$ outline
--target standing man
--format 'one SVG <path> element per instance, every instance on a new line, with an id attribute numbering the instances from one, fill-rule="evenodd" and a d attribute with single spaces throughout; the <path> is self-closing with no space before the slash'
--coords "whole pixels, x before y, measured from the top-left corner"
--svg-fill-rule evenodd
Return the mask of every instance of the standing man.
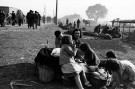
<path id="1" fill-rule="evenodd" d="M 76 27 L 76 22 L 74 20 L 74 30 Z"/>
<path id="2" fill-rule="evenodd" d="M 38 14 L 38 26 L 40 26 L 41 14 L 40 16 L 39 12 L 37 12 Z"/>
<path id="3" fill-rule="evenodd" d="M 15 24 L 16 16 L 13 10 L 12 12 L 11 16 L 12 14 L 11 20 L 12 18 L 12 26 L 16 25 Z"/>
<path id="4" fill-rule="evenodd" d="M 0 23 L 1 27 L 4 27 L 5 25 L 4 21 L 5 19 L 5 12 L 1 10 L 0 11 Z"/>
<path id="5" fill-rule="evenodd" d="M 80 22 L 81 23 L 79 19 L 77 21 L 77 28 L 81 27 L 80 26 Z"/>
<path id="6" fill-rule="evenodd" d="M 33 20 L 34 16 L 33 15 L 33 11 L 31 10 L 27 13 L 26 20 L 27 18 L 28 28 L 31 28 L 33 25 Z"/>
<path id="7" fill-rule="evenodd" d="M 44 25 L 45 23 L 45 15 L 44 14 L 42 18 Z"/>
<path id="8" fill-rule="evenodd" d="M 69 23 L 69 20 L 67 18 L 66 20 L 66 24 L 68 27 Z"/>
<path id="9" fill-rule="evenodd" d="M 35 27 L 37 30 L 38 20 L 38 12 L 36 10 L 34 14 L 33 15 L 34 20 L 33 18 L 34 21 L 33 26 L 33 30 Z"/>

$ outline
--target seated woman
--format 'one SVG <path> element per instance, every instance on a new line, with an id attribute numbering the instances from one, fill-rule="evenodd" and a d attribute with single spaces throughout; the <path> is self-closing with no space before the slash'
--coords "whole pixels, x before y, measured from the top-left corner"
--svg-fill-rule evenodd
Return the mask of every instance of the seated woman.
<path id="1" fill-rule="evenodd" d="M 79 48 L 82 42 L 81 43 L 80 38 L 82 38 L 82 34 L 81 29 L 77 29 L 73 30 L 72 34 L 72 38 L 75 45 L 76 43 L 76 48 Z M 82 58 L 82 56 L 80 50 L 78 50 L 76 56 L 75 55 L 76 61 L 81 62 Z"/>
<path id="2" fill-rule="evenodd" d="M 84 89 L 82 85 L 82 83 L 80 79 L 80 74 L 81 74 L 86 86 L 91 86 L 87 80 L 84 72 L 83 71 L 82 67 L 76 62 L 75 62 L 74 58 L 76 54 L 77 50 L 75 43 L 74 45 L 72 39 L 70 36 L 63 36 L 62 39 L 61 43 L 62 45 L 60 53 L 60 55 L 59 60 L 60 58 L 59 63 L 61 65 L 61 69 L 63 74 L 68 77 L 73 77 L 75 78 L 75 82 L 76 82 L 78 88 L 80 89 Z"/>
<path id="3" fill-rule="evenodd" d="M 118 60 L 118 59 L 115 53 L 113 52 L 115 51 L 108 51 L 106 54 L 106 55 L 108 59 L 106 63 L 106 68 L 112 72 L 112 82 L 114 86 L 111 88 L 114 89 L 115 87 L 119 88 L 117 87 L 122 87 L 123 89 L 127 89 L 132 85 L 135 80 L 135 65 L 131 62 L 127 60 Z"/>
<path id="4" fill-rule="evenodd" d="M 79 47 L 81 43 L 80 38 L 82 38 L 82 34 L 81 29 L 77 29 L 73 30 L 72 34 L 72 38 L 74 42 L 75 43 L 77 48 L 79 48 Z"/>

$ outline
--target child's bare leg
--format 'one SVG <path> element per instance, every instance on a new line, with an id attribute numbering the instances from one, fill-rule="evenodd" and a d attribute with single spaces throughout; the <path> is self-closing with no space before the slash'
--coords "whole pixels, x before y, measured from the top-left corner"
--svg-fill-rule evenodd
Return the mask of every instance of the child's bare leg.
<path id="1" fill-rule="evenodd" d="M 84 82 L 84 83 L 88 81 L 84 72 L 83 70 L 80 74 Z"/>
<path id="2" fill-rule="evenodd" d="M 81 82 L 80 77 L 81 76 L 77 75 L 75 77 L 75 81 L 77 85 L 78 88 L 80 89 L 84 89 Z"/>
<path id="3" fill-rule="evenodd" d="M 89 86 L 93 86 L 90 84 L 89 85 L 89 81 L 87 79 L 84 71 L 83 71 L 80 73 L 85 84 L 85 85 Z"/>

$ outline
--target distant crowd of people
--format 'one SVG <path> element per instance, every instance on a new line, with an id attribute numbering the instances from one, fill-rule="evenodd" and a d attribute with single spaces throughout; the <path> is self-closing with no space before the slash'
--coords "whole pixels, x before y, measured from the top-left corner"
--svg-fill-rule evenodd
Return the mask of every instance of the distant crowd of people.
<path id="1" fill-rule="evenodd" d="M 81 19 L 76 19 L 78 20 L 73 22 L 73 23 L 69 21 L 69 19 L 67 17 L 65 24 L 66 22 L 65 26 L 62 22 L 57 23 L 60 25 L 58 26 L 64 29 L 71 29 L 80 28 L 81 21 L 79 20 Z"/>
<path id="2" fill-rule="evenodd" d="M 113 38 L 120 38 L 121 36 L 119 27 L 111 27 L 107 26 L 107 23 L 105 26 L 101 26 L 100 24 L 98 25 L 94 28 L 94 32 L 98 34 L 107 34 L 111 36 Z M 102 29 L 102 30 L 101 31 L 101 29 Z"/>
<path id="3" fill-rule="evenodd" d="M 16 24 L 20 25 L 19 26 L 23 25 L 24 22 L 27 22 L 28 26 L 28 28 L 32 28 L 31 27 L 34 29 L 37 29 L 37 26 L 41 26 L 40 25 L 41 16 L 38 11 L 35 11 L 31 10 L 27 13 L 26 17 L 21 10 L 17 10 L 16 12 L 14 11 L 11 12 L 13 13 L 5 13 L 4 11 L 0 10 L 0 24 L 2 27 L 6 25 L 5 24 L 14 26 Z"/>
<path id="4" fill-rule="evenodd" d="M 4 11 L 0 10 L 0 22 L 1 26 L 5 26 L 5 24 L 14 26 L 17 22 L 20 27 L 22 25 L 24 21 L 24 17 L 25 17 L 21 10 L 17 10 L 16 14 L 13 10 L 12 13 L 7 13 L 7 15 Z"/>
<path id="5" fill-rule="evenodd" d="M 34 29 L 37 29 L 37 26 L 40 26 L 41 14 L 40 16 L 39 12 L 35 11 L 35 12 L 31 10 L 27 13 L 26 18 L 28 26 L 28 28 L 32 28 L 31 27 Z"/>

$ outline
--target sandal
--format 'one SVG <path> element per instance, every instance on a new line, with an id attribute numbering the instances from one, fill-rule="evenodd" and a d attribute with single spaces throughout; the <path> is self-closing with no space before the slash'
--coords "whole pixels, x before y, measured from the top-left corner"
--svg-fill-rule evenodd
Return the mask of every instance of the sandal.
<path id="1" fill-rule="evenodd" d="M 89 82 L 88 80 L 86 83 L 85 81 L 85 84 L 86 86 L 91 87 L 92 86 Z"/>

